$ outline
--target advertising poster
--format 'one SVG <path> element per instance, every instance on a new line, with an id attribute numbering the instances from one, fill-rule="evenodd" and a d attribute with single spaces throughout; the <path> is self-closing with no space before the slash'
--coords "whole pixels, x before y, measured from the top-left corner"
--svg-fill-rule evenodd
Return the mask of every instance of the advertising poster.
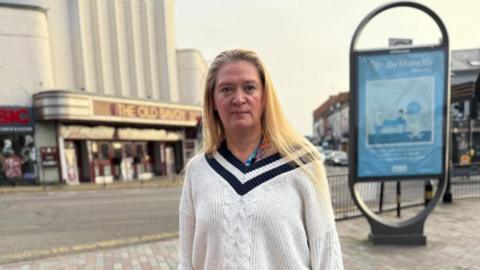
<path id="1" fill-rule="evenodd" d="M 22 177 L 21 164 L 21 159 L 17 157 L 10 157 L 4 159 L 3 164 L 4 173 L 7 179 L 17 179 Z"/>
<path id="2" fill-rule="evenodd" d="M 77 158 L 75 150 L 75 148 L 65 148 L 64 151 L 66 164 L 66 176 L 67 176 L 66 180 L 67 184 L 74 185 L 80 184 L 79 183 L 79 175 L 77 162 Z"/>
<path id="3" fill-rule="evenodd" d="M 358 56 L 358 141 L 357 145 L 358 161 L 357 173 L 358 177 L 384 177 L 395 176 L 440 175 L 443 170 L 443 135 L 445 74 L 444 52 L 440 50 L 397 53 L 365 54 Z"/>

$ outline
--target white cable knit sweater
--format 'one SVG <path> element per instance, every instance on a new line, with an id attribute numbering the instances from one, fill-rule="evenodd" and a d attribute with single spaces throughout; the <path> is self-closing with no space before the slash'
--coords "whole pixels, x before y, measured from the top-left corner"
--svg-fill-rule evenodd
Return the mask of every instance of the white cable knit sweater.
<path id="1" fill-rule="evenodd" d="M 222 147 L 211 159 L 200 153 L 188 164 L 180 206 L 180 258 L 179 269 L 201 269 L 212 270 L 221 269 L 282 270 L 319 269 L 332 270 L 343 269 L 343 265 L 339 241 L 329 198 L 320 198 L 312 182 L 300 168 L 296 168 L 289 164 L 278 154 L 265 158 L 247 167 L 230 153 L 226 147 Z"/>

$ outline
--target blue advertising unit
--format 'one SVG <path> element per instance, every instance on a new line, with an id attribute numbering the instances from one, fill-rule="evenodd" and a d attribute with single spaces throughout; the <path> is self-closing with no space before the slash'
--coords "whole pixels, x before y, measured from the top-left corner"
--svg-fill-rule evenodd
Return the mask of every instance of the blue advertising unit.
<path id="1" fill-rule="evenodd" d="M 425 176 L 442 175 L 444 171 L 444 145 L 445 63 L 445 53 L 443 49 L 427 48 L 417 48 L 393 53 L 389 51 L 357 52 L 358 123 L 357 156 L 358 154 L 357 174 L 358 178 L 402 176 Z"/>
<path id="2" fill-rule="evenodd" d="M 370 12 L 359 24 L 352 38 L 350 49 L 350 107 L 349 122 L 350 126 L 349 139 L 349 186 L 353 201 L 367 218 L 371 228 L 369 239 L 373 244 L 425 245 L 424 223 L 445 192 L 444 201 L 451 197 L 447 191 L 449 124 L 449 40 L 447 30 L 440 18 L 429 8 L 419 3 L 404 1 L 385 4 Z M 357 42 L 365 26 L 378 14 L 393 8 L 410 8 L 425 13 L 435 22 L 441 33 L 438 44 L 416 47 L 408 45 L 377 50 L 365 50 L 357 49 Z M 423 181 L 425 194 L 425 207 L 415 216 L 406 220 L 389 221 L 380 216 L 363 200 L 360 187 L 380 186 L 379 197 L 379 209 L 383 204 L 383 191 L 384 183 L 390 181 L 396 182 L 397 217 L 400 215 L 401 195 L 401 181 Z M 431 191 L 435 188 L 431 184 L 432 179 L 438 179 L 436 190 L 427 203 L 427 186 Z"/>

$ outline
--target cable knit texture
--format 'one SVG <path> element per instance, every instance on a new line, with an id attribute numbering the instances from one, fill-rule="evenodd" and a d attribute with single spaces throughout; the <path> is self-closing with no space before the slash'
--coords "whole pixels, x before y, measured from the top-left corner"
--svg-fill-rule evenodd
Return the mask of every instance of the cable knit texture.
<path id="1" fill-rule="evenodd" d="M 332 270 L 343 269 L 342 257 L 331 205 L 329 198 L 321 198 L 312 182 L 302 170 L 289 164 L 282 157 L 272 158 L 262 163 L 258 162 L 247 168 L 232 159 L 224 150 L 209 158 L 202 154 L 197 155 L 187 166 L 185 180 L 180 205 L 180 258 L 179 269 L 233 269 L 238 270 L 249 269 L 274 270 L 289 269 L 317 269 Z"/>

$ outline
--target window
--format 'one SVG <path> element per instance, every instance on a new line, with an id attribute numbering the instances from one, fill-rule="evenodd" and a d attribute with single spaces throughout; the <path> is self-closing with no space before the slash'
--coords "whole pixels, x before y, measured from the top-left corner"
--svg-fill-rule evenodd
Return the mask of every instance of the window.
<path id="1" fill-rule="evenodd" d="M 136 155 L 139 157 L 143 157 L 144 155 L 144 148 L 143 146 L 145 145 L 141 144 L 137 144 L 136 147 Z"/>
<path id="2" fill-rule="evenodd" d="M 100 152 L 101 154 L 100 159 L 105 160 L 111 159 L 110 158 L 109 149 L 109 145 L 104 143 L 100 145 Z"/>
<path id="3" fill-rule="evenodd" d="M 131 157 L 133 156 L 132 145 L 130 144 L 124 144 L 125 153 L 126 157 Z"/>

